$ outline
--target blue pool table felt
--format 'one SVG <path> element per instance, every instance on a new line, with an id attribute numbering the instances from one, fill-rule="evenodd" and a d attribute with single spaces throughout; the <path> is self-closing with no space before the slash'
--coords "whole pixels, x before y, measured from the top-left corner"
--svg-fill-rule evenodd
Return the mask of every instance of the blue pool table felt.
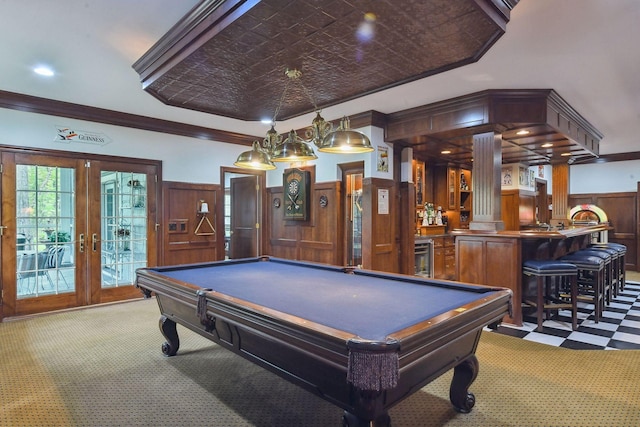
<path id="1" fill-rule="evenodd" d="M 365 276 L 284 263 L 263 261 L 245 263 L 215 264 L 210 266 L 160 271 L 162 275 L 203 288 L 208 288 L 226 295 L 308 320 L 370 340 L 383 340 L 392 333 L 485 297 L 474 286 L 442 287 L 418 284 L 378 277 Z"/>

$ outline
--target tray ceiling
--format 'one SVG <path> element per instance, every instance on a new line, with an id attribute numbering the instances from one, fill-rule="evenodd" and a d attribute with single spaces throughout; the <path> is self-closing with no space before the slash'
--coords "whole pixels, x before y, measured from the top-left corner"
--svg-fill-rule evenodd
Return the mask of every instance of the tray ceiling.
<path id="1" fill-rule="evenodd" d="M 252 0 L 202 1 L 132 66 L 140 76 L 145 90 L 166 104 L 250 121 L 273 117 L 288 79 L 284 73 L 288 68 L 301 70 L 300 84 L 291 84 L 276 118 L 280 121 L 315 110 L 342 102 L 477 61 L 505 31 L 510 11 L 519 0 L 377 0 L 373 2 L 368 0 Z"/>

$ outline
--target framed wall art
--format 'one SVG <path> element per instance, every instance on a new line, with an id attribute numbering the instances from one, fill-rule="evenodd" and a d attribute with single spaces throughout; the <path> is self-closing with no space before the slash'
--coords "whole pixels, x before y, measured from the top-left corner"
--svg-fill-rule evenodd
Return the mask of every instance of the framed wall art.
<path id="1" fill-rule="evenodd" d="M 309 216 L 310 176 L 310 172 L 294 168 L 285 171 L 283 176 L 284 208 L 284 216 L 285 220 L 299 220 L 303 221 L 308 220 Z"/>

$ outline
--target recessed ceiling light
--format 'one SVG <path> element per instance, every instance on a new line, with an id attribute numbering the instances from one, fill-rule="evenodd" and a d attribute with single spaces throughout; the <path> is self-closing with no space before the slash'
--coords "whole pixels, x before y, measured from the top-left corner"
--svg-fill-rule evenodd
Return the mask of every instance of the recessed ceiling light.
<path id="1" fill-rule="evenodd" d="M 527 135 L 531 132 L 527 130 L 521 130 L 515 133 L 518 135 Z"/>
<path id="2" fill-rule="evenodd" d="M 51 68 L 47 66 L 38 66 L 33 69 L 33 71 L 37 74 L 43 76 L 49 77 L 54 76 L 55 73 L 52 68 Z"/>
<path id="3" fill-rule="evenodd" d="M 553 146 L 553 144 L 551 143 L 544 143 L 546 144 L 542 144 L 541 147 L 544 148 L 548 148 Z"/>
<path id="4" fill-rule="evenodd" d="M 264 118 L 260 120 L 262 124 L 271 125 L 273 123 L 273 119 L 271 118 Z"/>
<path id="5" fill-rule="evenodd" d="M 451 151 L 449 150 L 445 150 L 441 151 L 441 154 L 451 154 Z"/>
<path id="6" fill-rule="evenodd" d="M 570 156 L 573 154 L 570 152 L 564 152 L 566 153 L 562 153 L 561 156 Z"/>

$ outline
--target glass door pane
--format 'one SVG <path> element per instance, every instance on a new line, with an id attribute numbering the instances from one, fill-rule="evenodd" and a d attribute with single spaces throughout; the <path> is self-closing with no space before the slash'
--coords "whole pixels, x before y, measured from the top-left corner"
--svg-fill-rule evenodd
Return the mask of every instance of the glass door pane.
<path id="1" fill-rule="evenodd" d="M 100 180 L 101 184 L 101 269 L 101 288 L 113 288 L 125 285 L 130 286 L 135 280 L 135 270 L 147 266 L 147 174 L 141 173 L 102 170 Z"/>
<path id="2" fill-rule="evenodd" d="M 349 215 L 347 219 L 347 265 L 354 266 L 361 266 L 362 262 L 362 189 L 363 173 L 350 173 L 346 175 L 348 209 Z"/>
<path id="3" fill-rule="evenodd" d="M 17 286 L 16 299 L 22 299 L 76 292 L 75 275 L 76 266 L 74 258 L 76 243 L 74 239 L 75 215 L 75 169 L 64 167 L 16 164 L 16 279 Z"/>

